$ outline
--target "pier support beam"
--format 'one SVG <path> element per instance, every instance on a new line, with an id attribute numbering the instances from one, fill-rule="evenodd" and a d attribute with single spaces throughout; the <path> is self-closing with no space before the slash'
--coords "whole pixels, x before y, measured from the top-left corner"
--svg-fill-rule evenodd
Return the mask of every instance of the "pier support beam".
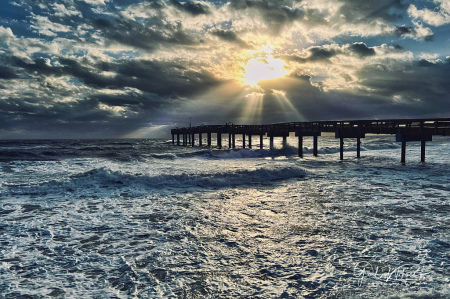
<path id="1" fill-rule="evenodd" d="M 188 143 L 190 146 L 191 142 L 191 134 L 190 133 L 186 134 L 188 135 L 187 139 L 188 137 Z"/>
<path id="2" fill-rule="evenodd" d="M 260 138 L 260 149 L 263 149 L 263 136 L 261 133 Z"/>
<path id="3" fill-rule="evenodd" d="M 235 135 L 233 132 L 232 137 L 232 147 L 234 150 L 236 146 L 235 143 Z"/>
<path id="4" fill-rule="evenodd" d="M 172 135 L 172 145 L 176 144 L 175 143 L 175 138 L 173 133 Z"/>
<path id="5" fill-rule="evenodd" d="M 245 141 L 245 134 L 242 134 L 243 148 L 245 149 L 246 146 Z"/>
<path id="6" fill-rule="evenodd" d="M 208 132 L 207 135 L 207 143 L 208 147 L 211 147 L 211 132 Z"/>
<path id="7" fill-rule="evenodd" d="M 283 140 L 282 145 L 283 149 L 287 148 L 287 136 L 283 136 Z"/>
<path id="8" fill-rule="evenodd" d="M 361 143 L 360 138 L 357 138 L 357 158 L 360 158 L 360 145 Z"/>
<path id="9" fill-rule="evenodd" d="M 303 136 L 299 135 L 298 138 L 298 156 L 301 158 L 303 158 Z"/>
<path id="10" fill-rule="evenodd" d="M 201 148 L 202 144 L 202 133 L 199 133 L 199 145 Z"/>
<path id="11" fill-rule="evenodd" d="M 273 138 L 275 137 L 271 136 L 270 137 L 270 150 L 272 150 L 274 146 L 274 139 Z"/>
<path id="12" fill-rule="evenodd" d="M 177 146 L 181 145 L 180 144 L 180 135 L 181 134 L 177 133 Z"/>
<path id="13" fill-rule="evenodd" d="M 401 163 L 403 163 L 404 165 L 406 158 L 405 160 L 406 156 L 406 141 L 402 141 L 401 150 Z"/>
<path id="14" fill-rule="evenodd" d="M 192 139 L 192 144 L 191 144 L 193 148 L 195 145 L 195 135 L 196 134 L 192 133 L 192 137 L 191 141 Z"/>
<path id="15" fill-rule="evenodd" d="M 220 150 L 222 147 L 222 142 L 221 133 L 217 133 L 217 146 Z"/>
<path id="16" fill-rule="evenodd" d="M 230 150 L 232 146 L 232 134 L 230 131 L 228 138 L 228 146 Z"/>
<path id="17" fill-rule="evenodd" d="M 252 135 L 248 135 L 249 139 L 249 143 L 248 144 L 250 150 L 252 147 Z"/>
<path id="18" fill-rule="evenodd" d="M 340 160 L 343 160 L 344 146 L 344 140 L 341 136 L 340 141 Z"/>
<path id="19" fill-rule="evenodd" d="M 425 162 L 425 146 L 426 142 L 425 141 L 421 141 L 421 162 Z"/>
<path id="20" fill-rule="evenodd" d="M 187 144 L 186 135 L 184 132 L 182 135 L 183 142 L 183 146 L 186 146 Z"/>
<path id="21" fill-rule="evenodd" d="M 420 141 L 421 143 L 421 161 L 424 162 L 425 160 L 425 145 L 426 141 L 432 141 L 432 135 L 430 134 L 417 134 L 417 133 L 413 131 L 409 131 L 403 132 L 399 131 L 396 136 L 396 141 L 402 143 L 401 162 L 403 164 L 405 163 L 406 159 L 406 142 L 416 141 Z"/>
<path id="22" fill-rule="evenodd" d="M 318 155 L 318 136 L 314 135 L 316 136 L 313 136 L 313 155 L 317 157 Z"/>

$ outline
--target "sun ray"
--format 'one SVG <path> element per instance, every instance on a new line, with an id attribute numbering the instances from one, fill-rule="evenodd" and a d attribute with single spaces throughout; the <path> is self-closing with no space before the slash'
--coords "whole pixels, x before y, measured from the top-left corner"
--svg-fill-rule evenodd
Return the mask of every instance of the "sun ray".
<path id="1" fill-rule="evenodd" d="M 244 107 L 242 111 L 241 118 L 246 119 L 248 123 L 253 124 L 260 124 L 262 120 L 263 101 L 263 97 L 264 95 L 258 92 L 253 92 L 245 96 L 245 102 Z"/>
<path id="2" fill-rule="evenodd" d="M 287 113 L 294 113 L 297 120 L 295 121 L 304 121 L 305 117 L 301 114 L 287 97 L 285 92 L 278 90 L 273 90 L 274 93 L 273 93 L 277 101 L 283 110 L 283 111 Z"/>

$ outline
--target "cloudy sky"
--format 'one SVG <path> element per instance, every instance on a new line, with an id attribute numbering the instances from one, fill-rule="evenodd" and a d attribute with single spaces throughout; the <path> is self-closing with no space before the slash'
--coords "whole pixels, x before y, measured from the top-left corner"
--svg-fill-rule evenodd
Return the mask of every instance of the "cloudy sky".
<path id="1" fill-rule="evenodd" d="M 419 117 L 450 117 L 450 0 L 411 1 L 395 0 L 234 0 L 230 1 L 126 0 L 2 0 L 0 11 L 0 138 L 77 138 L 154 137 L 167 136 L 171 127 L 188 125 L 190 116 L 194 125 L 227 123 L 246 124 L 314 120 Z"/>

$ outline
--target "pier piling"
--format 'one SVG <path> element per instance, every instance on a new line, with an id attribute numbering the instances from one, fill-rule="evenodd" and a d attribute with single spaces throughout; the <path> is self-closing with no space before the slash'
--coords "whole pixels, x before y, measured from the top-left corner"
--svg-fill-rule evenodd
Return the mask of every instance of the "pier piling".
<path id="1" fill-rule="evenodd" d="M 313 137 L 313 155 L 317 157 L 318 155 L 318 137 L 319 136 L 315 135 Z"/>
<path id="2" fill-rule="evenodd" d="M 287 147 L 287 136 L 283 136 L 283 140 L 282 145 L 283 149 L 286 149 Z"/>
<path id="3" fill-rule="evenodd" d="M 253 148 L 252 147 L 252 135 L 248 135 L 249 138 L 248 143 L 249 149 Z"/>
<path id="4" fill-rule="evenodd" d="M 361 143 L 360 138 L 357 138 L 357 158 L 360 158 L 360 145 Z"/>
<path id="5" fill-rule="evenodd" d="M 260 134 L 260 149 L 263 149 L 263 136 L 264 135 Z"/>
<path id="6" fill-rule="evenodd" d="M 246 145 L 245 142 L 246 144 L 245 135 L 246 134 L 242 134 L 243 148 L 245 149 Z"/>
<path id="7" fill-rule="evenodd" d="M 273 138 L 275 137 L 271 136 L 270 137 L 270 150 L 272 150 L 274 146 L 274 139 Z"/>
<path id="8" fill-rule="evenodd" d="M 207 135 L 207 145 L 210 149 L 211 145 L 211 138 L 212 140 L 211 136 L 211 132 L 208 132 Z"/>
<path id="9" fill-rule="evenodd" d="M 202 147 L 202 133 L 199 133 L 199 146 Z"/>
<path id="10" fill-rule="evenodd" d="M 406 141 L 402 141 L 401 150 L 401 163 L 404 164 L 406 160 Z"/>
<path id="11" fill-rule="evenodd" d="M 425 162 L 425 147 L 426 141 L 421 141 L 421 162 Z"/>
<path id="12" fill-rule="evenodd" d="M 236 146 L 235 143 L 235 135 L 233 132 L 232 137 L 232 147 L 234 150 Z"/>
<path id="13" fill-rule="evenodd" d="M 340 141 L 340 160 L 343 160 L 344 146 L 344 140 L 341 136 Z"/>
<path id="14" fill-rule="evenodd" d="M 220 150 L 222 147 L 222 142 L 221 133 L 217 133 L 217 146 Z"/>
<path id="15" fill-rule="evenodd" d="M 230 131 L 228 138 L 228 146 L 230 150 L 232 147 L 232 134 Z"/>
<path id="16" fill-rule="evenodd" d="M 191 138 L 192 141 L 191 146 L 194 147 L 195 145 L 195 135 L 193 132 Z"/>
<path id="17" fill-rule="evenodd" d="M 303 137 L 304 136 L 300 135 L 298 137 L 298 156 L 301 158 L 303 158 Z"/>
<path id="18" fill-rule="evenodd" d="M 180 144 L 180 135 L 181 134 L 177 133 L 177 146 L 181 145 Z"/>

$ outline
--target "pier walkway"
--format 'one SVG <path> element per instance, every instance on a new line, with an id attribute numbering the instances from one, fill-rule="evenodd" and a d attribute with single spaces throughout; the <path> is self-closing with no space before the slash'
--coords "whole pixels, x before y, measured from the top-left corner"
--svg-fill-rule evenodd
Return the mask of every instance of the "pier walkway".
<path id="1" fill-rule="evenodd" d="M 172 144 L 187 146 L 202 146 L 202 134 L 207 134 L 207 146 L 211 147 L 212 134 L 217 134 L 217 147 L 222 149 L 222 135 L 228 134 L 228 148 L 236 148 L 235 135 L 243 135 L 242 148 L 246 148 L 246 141 L 248 148 L 252 148 L 252 136 L 259 136 L 260 140 L 259 145 L 261 149 L 263 145 L 263 137 L 266 136 L 270 138 L 270 149 L 273 149 L 273 141 L 275 137 L 282 137 L 284 148 L 287 143 L 287 137 L 293 132 L 298 139 L 298 156 L 303 158 L 303 137 L 308 136 L 313 137 L 313 154 L 317 157 L 318 149 L 318 137 L 325 133 L 334 133 L 336 138 L 340 139 L 340 159 L 343 160 L 344 146 L 344 138 L 352 138 L 356 139 L 357 145 L 357 157 L 360 158 L 360 150 L 361 138 L 365 138 L 367 134 L 385 134 L 396 135 L 396 141 L 401 143 L 401 163 L 405 163 L 406 151 L 406 142 L 421 141 L 421 161 L 425 162 L 425 145 L 427 141 L 432 141 L 432 136 L 437 135 L 446 136 L 450 135 L 450 118 L 436 118 L 432 119 L 401 119 L 379 120 L 355 120 L 299 122 L 257 125 L 237 125 L 233 124 L 219 125 L 205 125 L 181 128 L 176 128 L 171 130 L 172 138 Z M 195 139 L 196 134 L 199 136 L 197 143 Z"/>

